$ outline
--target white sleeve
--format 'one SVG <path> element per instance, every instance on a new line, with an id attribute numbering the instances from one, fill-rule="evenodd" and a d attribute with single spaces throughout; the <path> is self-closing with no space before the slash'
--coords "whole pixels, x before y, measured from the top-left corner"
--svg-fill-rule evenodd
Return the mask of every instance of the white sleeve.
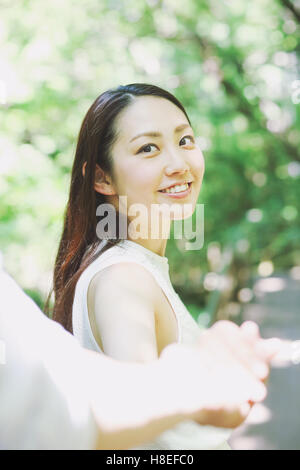
<path id="1" fill-rule="evenodd" d="M 94 449 L 97 433 L 96 426 L 89 407 L 88 394 L 86 389 L 85 370 L 82 350 L 74 337 L 64 330 L 62 326 L 48 319 L 35 304 L 19 287 L 12 278 L 0 269 L 0 449 Z"/>

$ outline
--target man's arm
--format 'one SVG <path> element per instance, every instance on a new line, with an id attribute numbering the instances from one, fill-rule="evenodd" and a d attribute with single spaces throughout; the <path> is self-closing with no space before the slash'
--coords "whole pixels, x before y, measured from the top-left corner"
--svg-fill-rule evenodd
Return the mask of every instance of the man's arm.
<path id="1" fill-rule="evenodd" d="M 87 396 L 86 384 L 81 379 L 80 365 L 82 350 L 72 335 L 66 332 L 63 327 L 47 318 L 36 305 L 20 288 L 12 278 L 0 270 L 0 338 L 5 349 L 5 360 L 0 366 L 0 448 L 15 449 L 92 449 L 97 438 L 98 428 L 94 421 Z"/>
<path id="2" fill-rule="evenodd" d="M 216 347 L 209 352 L 205 341 L 196 348 L 189 348 L 178 345 L 172 345 L 165 349 L 159 359 L 146 364 L 126 364 L 89 351 L 84 351 L 72 336 L 59 325 L 46 318 L 34 303 L 7 274 L 0 272 L 0 338 L 6 345 L 6 364 L 0 364 L 0 447 L 12 449 L 26 448 L 37 449 L 90 448 L 121 449 L 135 446 L 154 437 L 184 419 L 195 419 L 201 424 L 212 424 L 232 428 L 243 420 L 249 410 L 244 408 L 250 400 L 259 401 L 264 397 L 265 389 L 259 390 L 261 383 L 228 355 L 227 376 L 236 386 L 231 391 L 224 381 L 223 362 L 218 370 L 218 359 L 226 357 L 226 345 Z"/>
<path id="3" fill-rule="evenodd" d="M 266 395 L 266 387 L 244 367 L 231 357 L 225 346 L 221 344 L 208 350 L 206 341 L 196 347 L 191 347 L 175 344 L 168 346 L 163 352 L 159 359 L 147 364 L 136 364 L 122 363 L 90 351 L 85 352 L 86 371 L 91 382 L 90 391 L 90 399 L 92 410 L 99 427 L 99 437 L 97 445 L 98 449 L 124 449 L 142 444 L 152 439 L 166 430 L 185 420 L 193 420 L 202 425 L 211 425 L 226 428 L 235 428 L 245 420 L 253 403 L 262 401 Z M 224 371 L 224 357 L 228 365 Z M 211 331 L 211 338 L 213 341 L 215 333 Z M 103 403 L 108 404 L 103 408 Z"/>

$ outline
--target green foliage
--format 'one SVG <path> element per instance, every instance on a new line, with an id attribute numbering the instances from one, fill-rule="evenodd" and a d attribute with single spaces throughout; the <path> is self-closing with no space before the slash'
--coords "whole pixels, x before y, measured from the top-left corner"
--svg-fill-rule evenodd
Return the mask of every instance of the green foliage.
<path id="1" fill-rule="evenodd" d="M 136 82 L 154 83 L 173 92 L 185 105 L 205 156 L 206 171 L 199 201 L 205 204 L 205 244 L 199 252 L 182 252 L 182 244 L 169 240 L 167 249 L 175 285 L 192 304 L 205 308 L 209 291 L 204 283 L 207 272 L 219 271 L 223 251 L 228 245 L 234 250 L 233 264 L 246 265 L 254 274 L 262 261 L 271 261 L 274 270 L 287 269 L 300 263 L 299 184 L 300 165 L 299 96 L 299 11 L 294 3 L 282 0 L 224 1 L 130 0 L 87 0 L 80 2 L 54 0 L 47 2 L 18 0 L 12 8 L 12 2 L 3 2 L 0 23 L 2 50 L 0 57 L 0 101 L 0 169 L 1 173 L 0 240 L 6 267 L 26 289 L 37 290 L 37 297 L 45 296 L 48 290 L 61 227 L 76 139 L 83 116 L 95 97 L 108 88 L 121 84 Z M 236 282 L 242 284 L 237 271 Z"/>

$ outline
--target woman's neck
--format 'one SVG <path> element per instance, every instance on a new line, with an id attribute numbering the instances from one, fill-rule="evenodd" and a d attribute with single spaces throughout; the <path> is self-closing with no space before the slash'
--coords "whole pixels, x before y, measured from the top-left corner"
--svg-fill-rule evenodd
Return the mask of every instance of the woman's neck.
<path id="1" fill-rule="evenodd" d="M 167 239 L 147 239 L 143 238 L 133 239 L 128 236 L 128 240 L 132 241 L 157 254 L 160 256 L 165 256 L 165 252 L 167 244 Z"/>

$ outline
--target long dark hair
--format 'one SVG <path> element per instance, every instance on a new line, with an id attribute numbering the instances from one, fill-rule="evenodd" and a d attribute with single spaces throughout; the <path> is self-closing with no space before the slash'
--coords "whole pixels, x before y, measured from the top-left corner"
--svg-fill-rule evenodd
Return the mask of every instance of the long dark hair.
<path id="1" fill-rule="evenodd" d="M 69 198 L 65 213 L 63 230 L 55 263 L 53 282 L 54 300 L 53 319 L 62 324 L 66 329 L 72 333 L 72 306 L 76 284 L 81 274 L 91 262 L 99 256 L 98 246 L 101 241 L 96 234 L 96 207 L 106 202 L 105 196 L 95 191 L 94 186 L 96 163 L 100 166 L 105 173 L 109 175 L 113 182 L 113 165 L 111 149 L 117 137 L 116 119 L 120 112 L 134 101 L 135 97 L 149 95 L 165 98 L 173 103 L 182 110 L 190 123 L 188 116 L 182 104 L 171 93 L 156 86 L 142 83 L 135 83 L 108 90 L 98 96 L 87 112 L 80 129 L 72 171 Z M 118 226 L 116 228 L 117 238 L 107 240 L 104 250 L 120 242 Z M 50 293 L 46 303 L 46 310 L 49 314 Z M 82 167 L 86 161 L 85 175 L 82 174 Z M 120 217 L 116 217 L 117 223 Z"/>

